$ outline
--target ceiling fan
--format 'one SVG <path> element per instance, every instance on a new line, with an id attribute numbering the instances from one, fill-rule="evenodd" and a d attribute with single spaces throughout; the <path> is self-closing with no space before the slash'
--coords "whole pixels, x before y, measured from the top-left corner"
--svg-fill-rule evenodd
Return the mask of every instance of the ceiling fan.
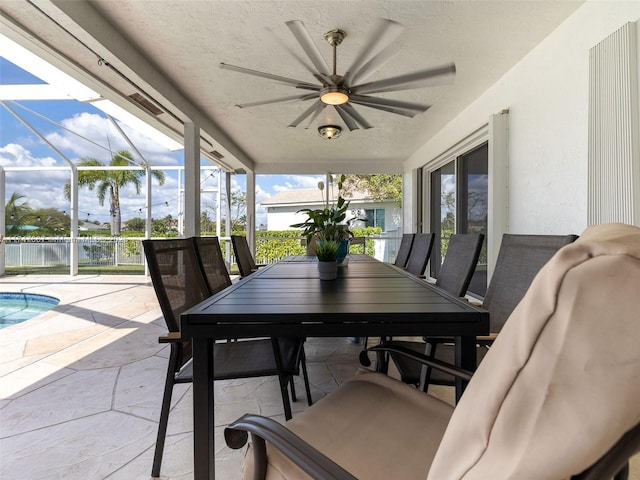
<path id="1" fill-rule="evenodd" d="M 305 61 L 297 57 L 321 85 L 224 63 L 220 64 L 221 68 L 268 79 L 311 93 L 278 98 L 236 105 L 241 108 L 298 100 L 306 101 L 317 100 L 288 126 L 296 127 L 310 116 L 308 126 L 328 106 L 333 106 L 350 131 L 362 128 L 373 128 L 356 110 L 352 104 L 359 105 L 395 114 L 412 117 L 427 110 L 431 106 L 422 104 L 372 96 L 371 94 L 412 89 L 425 87 L 425 81 L 431 78 L 456 74 L 454 63 L 374 81 L 363 83 L 367 78 L 384 64 L 396 53 L 397 49 L 393 42 L 404 30 L 403 26 L 397 22 L 385 18 L 373 32 L 368 42 L 344 75 L 337 74 L 337 48 L 347 35 L 343 30 L 337 29 L 327 32 L 323 37 L 333 48 L 333 69 L 329 67 L 303 23 L 297 20 L 285 22 L 316 69 L 311 68 Z"/>

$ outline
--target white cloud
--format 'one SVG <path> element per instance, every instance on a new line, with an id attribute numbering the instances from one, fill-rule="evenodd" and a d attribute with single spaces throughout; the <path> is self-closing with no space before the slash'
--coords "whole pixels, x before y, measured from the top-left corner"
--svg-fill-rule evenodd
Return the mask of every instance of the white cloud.
<path id="1" fill-rule="evenodd" d="M 315 176 L 293 175 L 283 175 L 284 185 L 273 185 L 273 191 L 278 192 L 288 190 L 310 188 L 317 188 L 318 182 L 321 181 L 325 181 L 325 176 Z"/>
<path id="2" fill-rule="evenodd" d="M 6 171 L 6 195 L 7 199 L 15 192 L 24 195 L 30 207 L 35 209 L 54 208 L 66 212 L 70 212 L 70 203 L 64 196 L 64 185 L 70 181 L 70 170 L 46 170 L 46 167 L 60 165 L 51 157 L 38 158 L 33 156 L 29 150 L 18 144 L 9 144 L 0 148 L 0 165 L 7 167 L 33 167 L 33 169 L 22 171 Z M 151 200 L 153 218 L 160 218 L 169 214 L 176 218 L 179 213 L 177 180 L 175 172 L 166 172 L 165 183 L 161 187 L 153 177 L 152 202 Z M 108 197 L 102 207 L 99 203 L 95 189 L 91 191 L 86 187 L 80 187 L 78 195 L 79 212 L 77 217 L 82 220 L 88 219 L 108 223 L 110 218 Z M 122 219 L 146 216 L 144 190 L 144 183 L 140 194 L 136 194 L 134 185 L 128 185 L 120 191 Z"/>
<path id="3" fill-rule="evenodd" d="M 56 160 L 51 157 L 36 158 L 32 156 L 30 151 L 23 146 L 15 143 L 10 143 L 5 146 L 0 148 L 0 164 L 4 167 L 43 167 L 56 166 L 57 164 Z"/>
<path id="4" fill-rule="evenodd" d="M 82 112 L 60 122 L 62 126 L 68 130 L 61 130 L 45 135 L 46 139 L 63 152 L 72 152 L 74 156 L 95 158 L 105 163 L 110 161 L 111 153 L 120 150 L 130 150 L 138 162 L 142 160 L 136 157 L 135 152 L 110 121 L 106 118 L 94 113 Z M 123 124 L 119 124 L 122 129 L 146 161 L 153 165 L 178 165 L 176 158 L 182 153 L 175 154 L 147 137 L 135 131 Z"/>

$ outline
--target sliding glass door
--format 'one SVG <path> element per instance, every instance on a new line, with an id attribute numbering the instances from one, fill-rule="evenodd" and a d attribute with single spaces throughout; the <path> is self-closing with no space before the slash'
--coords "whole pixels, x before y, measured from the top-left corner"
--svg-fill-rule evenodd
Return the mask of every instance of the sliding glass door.
<path id="1" fill-rule="evenodd" d="M 447 249 L 450 236 L 455 233 L 482 233 L 487 235 L 488 191 L 488 143 L 484 144 L 457 157 L 448 163 L 430 173 L 430 215 L 431 223 L 430 228 L 436 235 L 430 266 L 430 275 L 436 278 Z M 486 255 L 486 237 L 479 261 L 468 291 L 480 296 L 484 296 L 487 284 Z"/>

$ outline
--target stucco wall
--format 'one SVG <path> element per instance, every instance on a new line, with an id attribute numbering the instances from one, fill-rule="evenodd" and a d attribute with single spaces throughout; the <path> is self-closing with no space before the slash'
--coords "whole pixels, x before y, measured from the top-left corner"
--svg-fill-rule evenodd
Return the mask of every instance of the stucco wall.
<path id="1" fill-rule="evenodd" d="M 413 169 L 427 164 L 438 155 L 487 122 L 488 116 L 509 108 L 509 231 L 515 233 L 538 233 L 551 234 L 580 233 L 587 225 L 588 93 L 589 49 L 628 22 L 640 20 L 640 1 L 588 1 L 501 79 L 405 162 L 405 181 L 410 182 Z M 410 224 L 414 214 L 414 206 L 411 199 L 405 197 L 405 231 Z"/>

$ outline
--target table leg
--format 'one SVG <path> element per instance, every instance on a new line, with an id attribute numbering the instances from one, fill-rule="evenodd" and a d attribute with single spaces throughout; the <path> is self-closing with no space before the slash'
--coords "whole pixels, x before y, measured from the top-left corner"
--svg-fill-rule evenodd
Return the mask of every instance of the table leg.
<path id="1" fill-rule="evenodd" d="M 213 365 L 213 341 L 209 339 L 193 339 L 193 414 L 194 448 L 194 480 L 215 480 L 214 436 L 214 424 Z"/>
<path id="2" fill-rule="evenodd" d="M 477 365 L 476 340 L 475 336 L 457 336 L 455 343 L 455 362 L 458 367 L 474 372 Z M 456 377 L 455 383 L 456 397 L 456 403 L 459 401 L 468 382 Z"/>

